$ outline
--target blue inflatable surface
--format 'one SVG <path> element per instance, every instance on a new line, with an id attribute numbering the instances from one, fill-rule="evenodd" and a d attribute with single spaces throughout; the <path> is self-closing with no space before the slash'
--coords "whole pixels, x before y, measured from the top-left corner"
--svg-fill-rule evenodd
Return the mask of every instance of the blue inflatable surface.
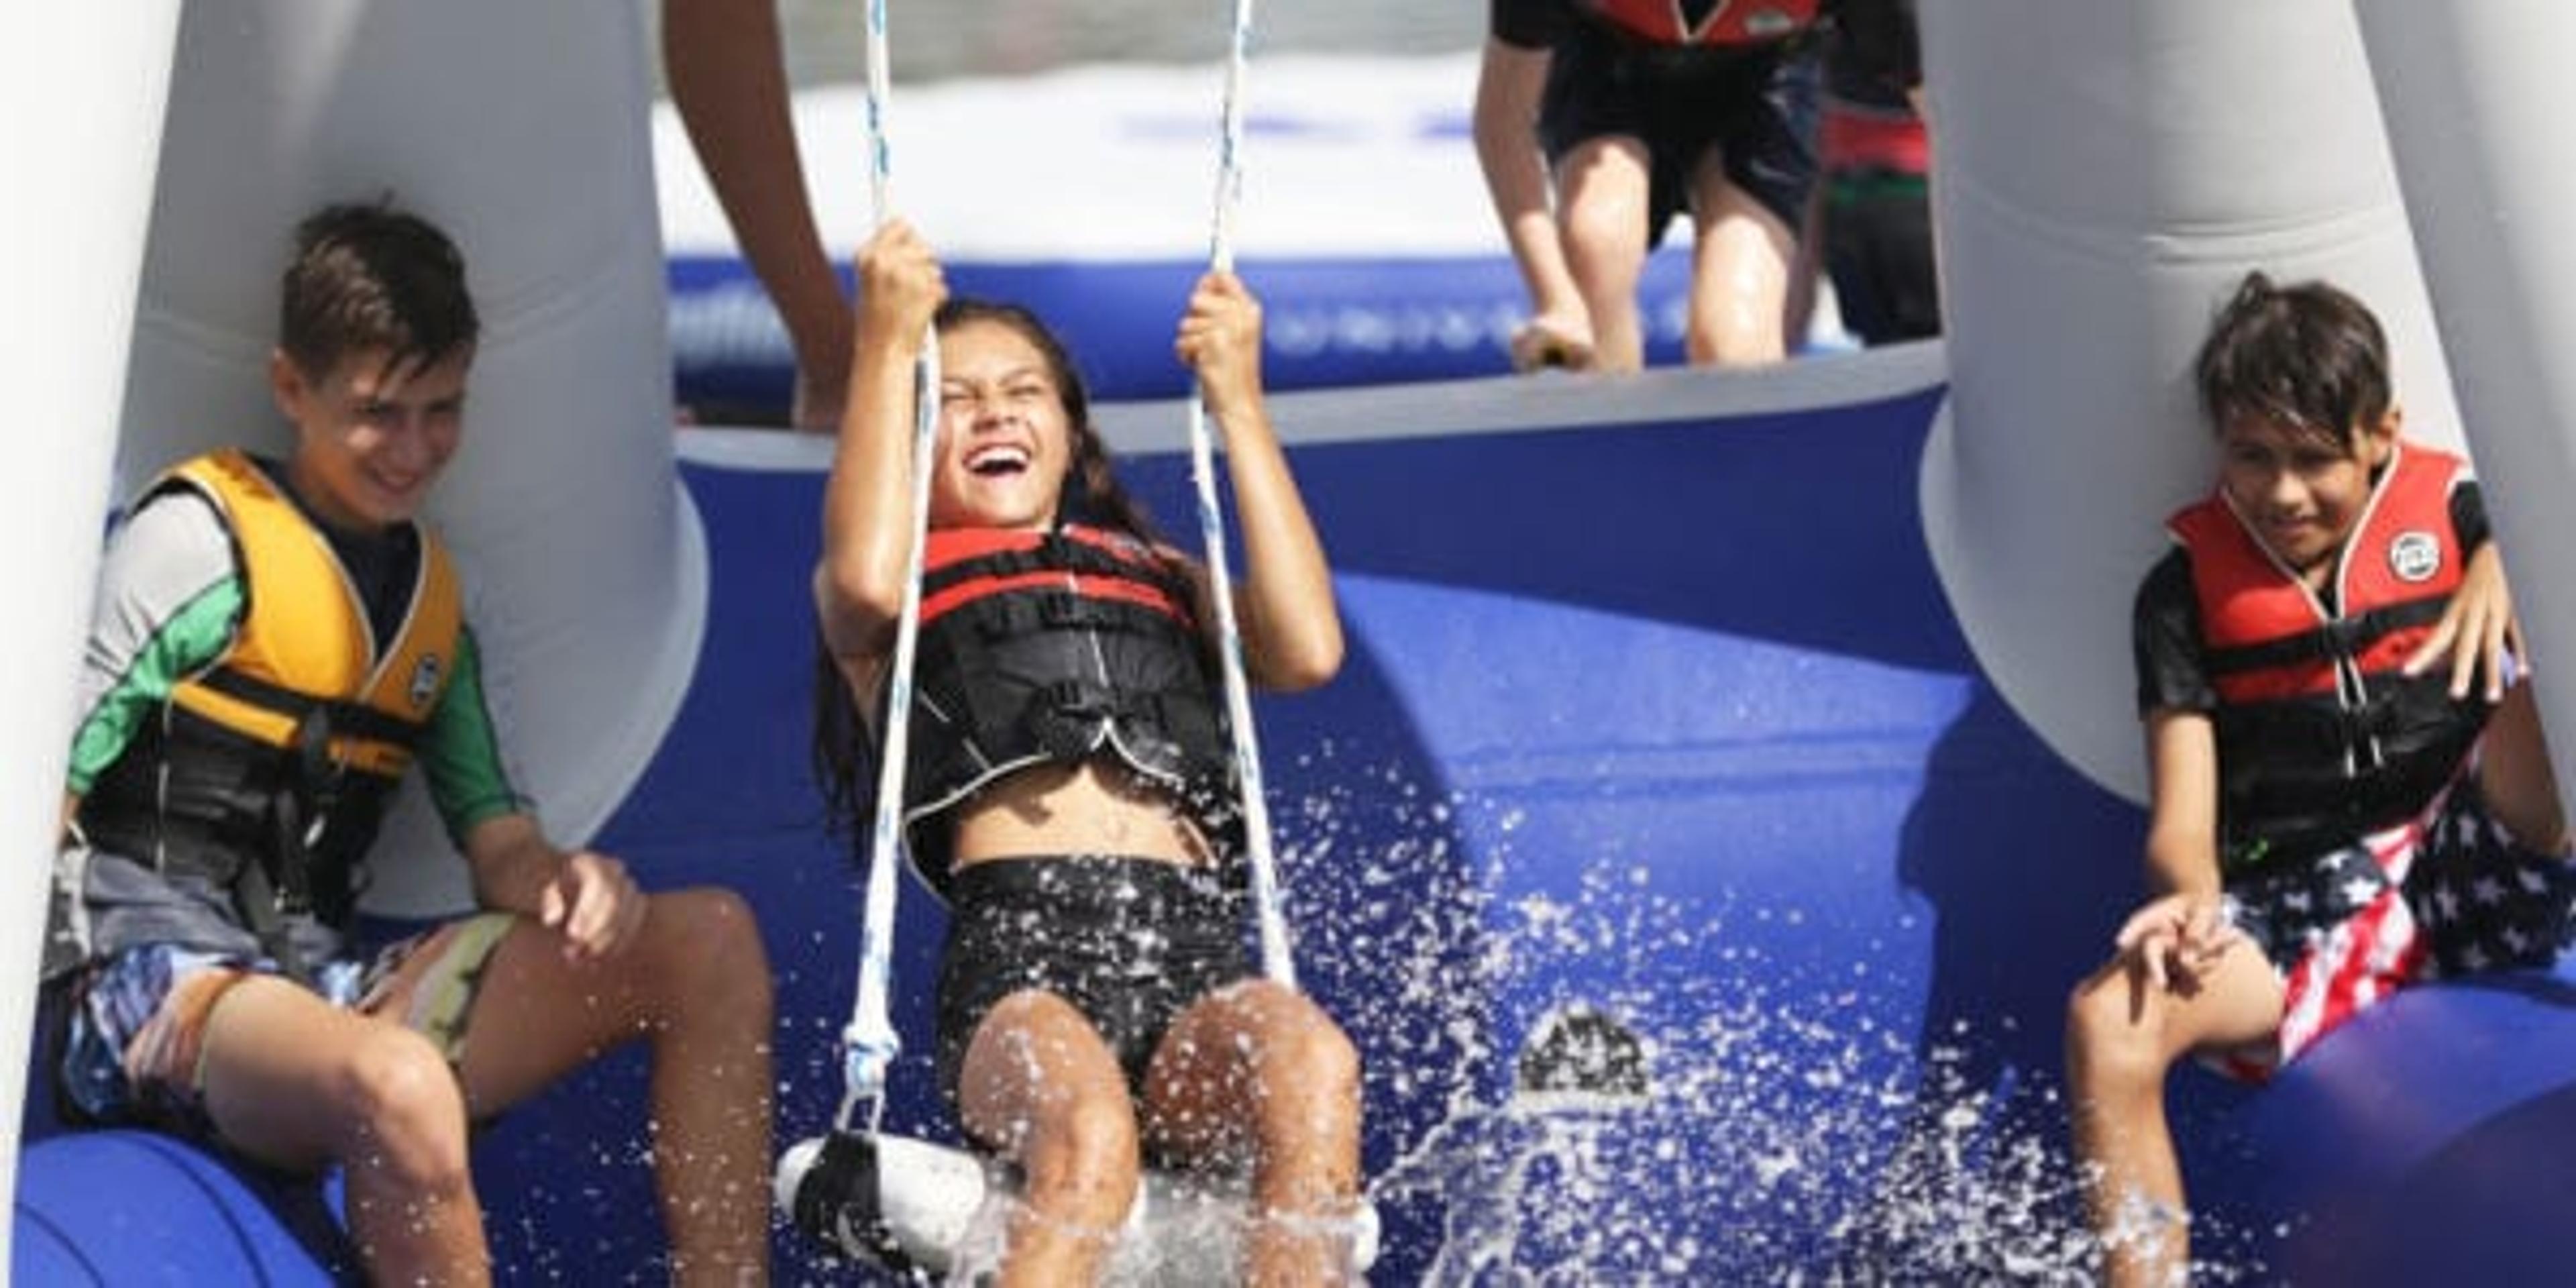
<path id="1" fill-rule="evenodd" d="M 1304 445 L 1293 458 L 1337 568 L 1352 656 L 1333 686 L 1258 705 L 1303 979 L 1358 1037 L 1367 1065 L 1367 1168 L 1388 1233 L 1376 1283 L 2063 1279 L 2087 1265 L 2058 1089 L 2062 1002 L 2135 897 L 2140 814 L 2061 765 L 1982 680 L 1941 595 L 1920 535 L 1915 472 L 1938 389 L 1858 405 L 1636 425 Z M 2257 1281 L 2410 1282 L 2434 1264 L 2527 1281 L 2576 1250 L 2564 1159 L 2576 1145 L 2576 981 L 2541 975 L 2419 991 L 2368 1017 L 2257 1097 L 2193 1070 L 2175 1080 L 2200 1253 L 2213 1270 Z M 709 529 L 715 599 L 697 682 L 658 760 L 601 840 L 659 885 L 715 880 L 750 893 L 780 972 L 781 1140 L 819 1133 L 840 1093 L 835 1036 L 851 1001 L 858 880 L 846 840 L 825 836 L 807 764 L 815 652 L 809 592 L 821 474 L 688 465 L 684 480 Z M 629 1053 L 512 1115 L 478 1143 L 477 1164 L 507 1279 L 587 1281 L 653 1274 L 660 1251 L 644 1149 L 641 1060 Z M 207 1203 L 203 1157 L 171 1145 L 138 1176 L 116 1172 L 139 1137 L 57 1139 L 28 1150 L 18 1226 L 20 1268 L 93 1265 L 101 1282 L 202 1255 L 214 1278 L 236 1264 L 231 1234 L 195 1229 L 132 1238 L 134 1214 Z M 944 1138 L 925 1051 L 940 910 L 908 882 L 900 922 L 894 1127 Z M 1181 458 L 1133 459 L 1129 477 L 1173 533 L 1192 527 Z M 1584 1012 L 1634 1060 L 1553 1060 L 1547 1029 Z M 253 1189 L 214 1187 L 210 1221 L 279 1230 Z M 782 1282 L 848 1275 L 780 1231 Z"/>
<path id="2" fill-rule="evenodd" d="M 168 1137 L 120 1129 L 64 1135 L 31 1146 L 21 1154 L 10 1282 L 48 1287 L 231 1284 L 283 1288 L 320 1288 L 362 1282 L 322 1186 L 313 1180 L 281 1177 L 228 1162 Z"/>
<path id="3" fill-rule="evenodd" d="M 1260 281 L 1265 308 L 1265 376 L 1274 390 L 1333 388 L 1496 375 L 1510 371 L 1509 336 L 1528 311 L 1523 286 L 1511 259 L 1498 255 L 1247 259 L 1242 270 Z M 1174 319 L 1206 264 L 1203 258 L 1163 261 L 1021 263 L 966 260 L 947 265 L 949 282 L 959 294 L 1022 302 L 1047 319 L 1082 318 L 1075 355 L 1096 399 L 1131 400 L 1177 397 L 1186 392 L 1187 372 L 1170 358 Z M 783 418 L 795 368 L 784 330 L 744 260 L 730 256 L 674 255 L 668 262 L 672 348 L 679 401 L 712 417 L 728 412 Z M 1686 249 L 1667 249 L 1650 258 L 1639 288 L 1652 363 L 1681 360 L 1689 268 Z"/>

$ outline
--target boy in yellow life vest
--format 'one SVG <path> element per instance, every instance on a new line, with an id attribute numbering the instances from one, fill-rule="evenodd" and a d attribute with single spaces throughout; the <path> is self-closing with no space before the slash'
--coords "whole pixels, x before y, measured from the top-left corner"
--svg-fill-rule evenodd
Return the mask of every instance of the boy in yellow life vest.
<path id="1" fill-rule="evenodd" d="M 2501 564 L 2465 460 L 2401 435 L 2382 328 L 2358 300 L 2322 282 L 2281 287 L 2254 273 L 2219 314 L 2196 362 L 2200 399 L 2220 446 L 2217 487 L 2168 521 L 2175 546 L 2143 579 L 2133 613 L 2139 708 L 2146 727 L 2152 787 L 2145 859 L 2151 898 L 2119 929 L 2111 962 L 2076 988 L 2067 1020 L 2072 1123 L 2112 1284 L 2178 1283 L 2189 1259 L 2182 1182 L 2161 1099 L 2166 1070 L 2185 1053 L 2257 1080 L 2363 1009 L 2417 979 L 2549 962 L 2570 937 L 2569 841 L 2529 685 L 2515 675 L 2520 644 Z"/>
<path id="2" fill-rule="evenodd" d="M 429 222 L 384 205 L 327 207 L 298 228 L 268 378 L 296 440 L 284 461 L 227 449 L 179 463 L 147 490 L 109 541 L 84 661 L 47 969 L 75 980 L 61 1088 L 85 1116 L 184 1133 L 273 1167 L 345 1169 L 349 1231 L 375 1282 L 484 1283 L 492 1273 L 467 1153 L 468 1129 L 624 1041 L 651 1043 L 654 1163 L 677 1279 L 702 1283 L 758 1281 L 765 1273 L 770 1106 L 771 975 L 748 907 L 719 889 L 646 895 L 614 857 L 551 843 L 504 768 L 451 558 L 415 515 L 460 442 L 479 324 L 458 249 Z M 354 942 L 354 907 L 384 804 L 415 762 L 470 872 L 480 912 L 372 953 Z"/>

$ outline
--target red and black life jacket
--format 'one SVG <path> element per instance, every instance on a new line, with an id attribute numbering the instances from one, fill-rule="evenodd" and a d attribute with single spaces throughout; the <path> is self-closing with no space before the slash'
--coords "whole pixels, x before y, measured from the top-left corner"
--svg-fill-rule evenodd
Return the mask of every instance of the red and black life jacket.
<path id="1" fill-rule="evenodd" d="M 945 891 L 950 865 L 947 828 L 917 826 L 1015 770 L 1046 762 L 1072 763 L 1107 755 L 1170 792 L 1217 842 L 1238 822 L 1229 739 L 1209 656 L 1193 616 L 1191 586 L 1153 550 L 1130 536 L 1070 524 L 1048 532 L 975 529 L 930 532 L 925 557 L 904 812 L 915 864 L 934 889 Z"/>
<path id="2" fill-rule="evenodd" d="M 2189 552 L 2209 676 L 2220 701 L 2214 714 L 2222 792 L 2222 833 L 2231 869 L 2267 858 L 2318 853 L 2419 814 L 2452 777 L 2474 744 L 2487 713 L 2483 702 L 2451 700 L 2447 667 L 2409 678 L 2399 668 L 2430 634 L 2461 579 L 2468 555 L 2452 525 L 2449 498 L 2464 469 L 2460 457 L 2401 441 L 2336 562 L 2333 608 L 2276 558 L 2223 496 L 2213 496 L 2175 514 L 2168 527 Z"/>
<path id="3" fill-rule="evenodd" d="M 1724 46 L 1767 43 L 1812 28 L 1818 19 L 1819 0 L 1587 0 L 1588 7 L 1601 18 L 1639 38 L 1660 45 Z"/>

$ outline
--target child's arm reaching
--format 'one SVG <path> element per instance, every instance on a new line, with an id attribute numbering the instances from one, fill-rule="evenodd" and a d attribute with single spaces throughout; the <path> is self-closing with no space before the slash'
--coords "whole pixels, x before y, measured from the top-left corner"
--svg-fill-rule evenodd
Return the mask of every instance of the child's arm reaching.
<path id="1" fill-rule="evenodd" d="M 2217 760 L 2214 727 L 2207 714 L 2167 708 L 2151 714 L 2148 723 L 2152 794 L 2146 852 L 2147 878 L 2155 896 L 2124 923 L 2115 941 L 2120 952 L 2135 956 L 2151 981 L 2161 988 L 2177 973 L 2188 975 L 2222 951 L 2228 939 L 2220 905 L 2222 891 L 2217 843 Z"/>
<path id="2" fill-rule="evenodd" d="M 2416 675 L 2448 658 L 2452 674 L 2450 693 L 2455 698 L 2466 698 L 2481 672 L 2485 675 L 2484 696 L 2489 703 L 2501 702 L 2522 654 L 2523 642 L 2496 541 L 2482 542 L 2468 559 L 2460 581 L 2432 634 L 2404 664 L 2404 674 Z"/>
<path id="3" fill-rule="evenodd" d="M 1339 669 L 1344 645 L 1325 555 L 1266 410 L 1260 366 L 1262 319 L 1258 301 L 1233 273 L 1210 272 L 1195 288 L 1176 341 L 1176 353 L 1197 374 L 1206 410 L 1223 430 L 1227 468 L 1235 492 L 1246 576 L 1234 587 L 1247 669 L 1254 681 L 1273 689 L 1298 690 L 1324 683 Z"/>

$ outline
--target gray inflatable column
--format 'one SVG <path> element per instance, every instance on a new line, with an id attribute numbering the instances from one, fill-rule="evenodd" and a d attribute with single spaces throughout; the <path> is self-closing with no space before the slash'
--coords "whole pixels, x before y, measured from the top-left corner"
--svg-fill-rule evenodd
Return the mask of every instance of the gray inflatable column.
<path id="1" fill-rule="evenodd" d="M 2209 486 L 2215 448 L 2195 409 L 2189 362 L 2218 303 L 2249 267 L 2286 279 L 2326 276 L 2367 300 L 2389 326 L 2410 427 L 2435 442 L 2458 442 L 2456 422 L 2351 7 L 2340 0 L 2158 0 L 2148 3 L 1982 0 L 1924 6 L 1927 83 L 1938 158 L 1934 197 L 1953 389 L 1923 462 L 1922 493 L 1928 540 L 1947 593 L 1984 668 L 2012 707 L 2061 754 L 2095 780 L 2133 797 L 2144 795 L 2143 745 L 2133 706 L 2128 623 L 2134 585 L 2163 547 L 2162 518 Z"/>
<path id="2" fill-rule="evenodd" d="M 661 249 L 649 141 L 651 90 L 641 11 L 631 4 L 464 0 L 232 0 L 185 6 L 127 398 L 119 481 L 128 491 L 177 458 L 226 442 L 281 454 L 292 440 L 265 387 L 264 361 L 274 336 L 277 284 L 295 222 L 320 203 L 390 197 L 442 224 L 462 246 L 485 325 L 469 391 L 464 440 L 427 512 L 458 553 L 505 746 L 556 839 L 578 843 L 605 822 L 659 743 L 694 667 L 705 598 L 703 536 L 677 484 Z M 467 907 L 470 891 L 416 783 L 403 794 L 378 852 L 370 908 L 423 916 Z"/>
<path id="3" fill-rule="evenodd" d="M 2558 0 L 2481 0 L 2474 4 L 2429 5 L 2366 0 L 2357 7 L 2439 327 L 2450 354 L 2463 416 L 2515 588 L 2518 608 L 2541 682 L 2535 691 L 2550 729 L 2576 731 L 2576 592 L 2565 568 L 2576 543 L 2576 239 L 2567 222 L 2576 205 L 2576 166 L 2571 166 L 2567 129 L 2576 116 L 2576 83 L 2567 75 L 2566 56 L 2576 45 L 2576 8 Z M 2576 798 L 2576 739 L 2561 731 L 2554 756 L 2561 799 Z"/>
<path id="4" fill-rule="evenodd" d="M 10 176 L 11 195 L 0 203 L 0 282 L 7 283 L 7 329 L 0 337 L 0 384 L 13 400 L 13 462 L 0 477 L 0 602 L 10 605 L 10 624 L 0 641 L 0 737 L 6 737 L 6 791 L 0 793 L 0 846 L 10 878 L 0 893 L 0 1155 L 0 1201 L 13 1196 L 48 884 L 46 861 L 57 834 L 72 725 L 75 674 L 92 598 L 125 363 L 179 8 L 175 0 L 140 0 L 96 7 L 17 6 L 0 25 L 0 105 L 11 125 L 0 133 L 0 172 Z M 12 1222 L 0 1222 L 0 1266 L 9 1265 Z"/>

